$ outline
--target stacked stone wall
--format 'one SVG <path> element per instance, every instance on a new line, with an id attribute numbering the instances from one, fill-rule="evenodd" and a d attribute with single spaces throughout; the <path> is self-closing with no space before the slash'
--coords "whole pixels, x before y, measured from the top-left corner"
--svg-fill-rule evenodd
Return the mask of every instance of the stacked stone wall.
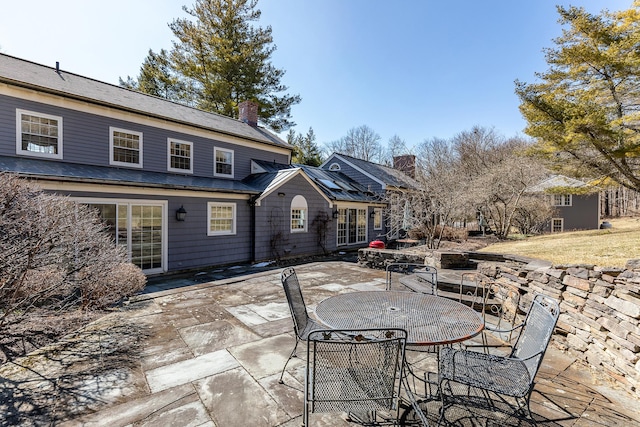
<path id="1" fill-rule="evenodd" d="M 502 283 L 517 287 L 521 294 L 520 305 L 523 312 L 527 309 L 535 294 L 541 293 L 552 297 L 559 301 L 561 311 L 553 343 L 582 360 L 594 368 L 607 374 L 628 390 L 640 397 L 640 260 L 630 260 L 624 268 L 607 268 L 590 265 L 551 265 L 524 258 L 491 254 L 468 253 L 469 258 L 477 264 L 477 271 L 483 279 L 495 283 Z M 416 262 L 434 265 L 435 259 L 403 254 L 398 251 L 365 250 L 360 250 L 359 263 L 374 268 L 384 268 L 388 262 Z"/>
<path id="2" fill-rule="evenodd" d="M 559 300 L 561 312 L 553 342 L 598 370 L 602 370 L 630 391 L 640 397 L 640 260 L 630 260 L 624 269 L 606 268 L 590 265 L 578 265 L 556 266 L 530 269 L 529 264 L 512 262 L 508 264 L 484 261 L 479 263 L 477 271 L 491 281 L 499 281 L 518 287 L 522 295 L 521 306 L 526 309 L 534 295 L 541 293 Z"/>

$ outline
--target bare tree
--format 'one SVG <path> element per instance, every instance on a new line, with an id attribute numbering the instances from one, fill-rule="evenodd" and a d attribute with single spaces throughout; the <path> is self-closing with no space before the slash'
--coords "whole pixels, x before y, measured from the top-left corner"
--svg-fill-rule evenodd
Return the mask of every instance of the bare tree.
<path id="1" fill-rule="evenodd" d="M 508 237 L 513 225 L 523 230 L 539 230 L 544 222 L 552 216 L 546 195 L 531 193 L 528 189 L 542 180 L 546 173 L 545 169 L 526 155 L 526 150 L 530 145 L 529 141 L 518 138 L 505 139 L 494 131 L 477 127 L 469 131 L 460 133 L 450 141 L 439 139 L 426 140 L 416 148 L 417 168 L 416 178 L 421 185 L 414 191 L 387 195 L 389 225 L 391 237 L 401 228 L 410 229 L 420 234 L 433 249 L 438 246 L 446 227 L 451 227 L 457 222 L 465 223 L 476 220 L 480 216 L 486 220 L 499 237 Z"/>
<path id="2" fill-rule="evenodd" d="M 345 137 L 326 145 L 329 152 L 336 152 L 367 161 L 379 163 L 383 158 L 383 148 L 380 143 L 380 136 L 372 129 L 365 125 L 359 127 L 350 129 Z"/>
<path id="3" fill-rule="evenodd" d="M 399 192 L 388 192 L 385 196 L 388 207 L 386 215 L 391 238 L 400 233 L 401 229 L 408 231 L 410 237 L 424 239 L 429 248 L 437 248 L 443 236 L 444 226 L 450 224 L 454 219 L 464 215 L 464 194 L 466 187 L 465 180 L 461 180 L 457 170 L 457 157 L 450 144 L 444 140 L 435 138 L 424 142 L 417 147 L 417 173 L 416 178 L 419 183 L 419 187 L 411 191 Z"/>
<path id="4" fill-rule="evenodd" d="M 470 132 L 462 132 L 452 139 L 452 143 L 460 161 L 459 176 L 466 181 L 467 188 L 466 195 L 468 209 L 477 211 L 486 219 L 499 237 L 507 238 L 517 215 L 523 215 L 524 208 L 534 209 L 550 212 L 547 208 L 548 200 L 544 195 L 531 193 L 527 190 L 542 180 L 547 173 L 546 169 L 527 154 L 527 150 L 531 145 L 530 141 L 517 137 L 506 139 L 494 131 L 475 126 Z"/>
<path id="5" fill-rule="evenodd" d="M 405 141 L 397 135 L 393 135 L 389 140 L 387 146 L 385 158 L 383 159 L 383 163 L 388 166 L 393 166 L 393 158 L 399 156 L 409 154 L 409 150 L 407 146 Z"/>
<path id="6" fill-rule="evenodd" d="M 129 263 L 123 249 L 115 244 L 110 236 L 104 232 L 104 225 L 96 213 L 86 206 L 75 203 L 66 198 L 43 192 L 34 185 L 14 175 L 0 173 L 0 328 L 11 322 L 16 322 L 33 310 L 102 309 L 144 288 L 146 279 L 139 268 Z"/>

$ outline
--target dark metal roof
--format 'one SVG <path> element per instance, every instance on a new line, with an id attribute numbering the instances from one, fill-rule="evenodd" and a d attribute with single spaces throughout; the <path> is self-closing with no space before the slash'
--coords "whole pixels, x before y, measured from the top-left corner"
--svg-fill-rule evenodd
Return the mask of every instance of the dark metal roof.
<path id="1" fill-rule="evenodd" d="M 255 163 L 262 168 L 266 172 L 249 175 L 243 182 L 249 186 L 263 191 L 269 187 L 276 179 L 284 179 L 289 171 L 292 173 L 298 170 L 302 170 L 323 192 L 329 199 L 338 201 L 361 202 L 365 202 L 370 203 L 379 201 L 379 197 L 362 186 L 347 176 L 340 172 L 326 170 L 316 167 L 296 164 L 288 165 L 254 160 Z"/>
<path id="2" fill-rule="evenodd" d="M 21 175 L 35 178 L 59 180 L 70 182 L 82 182 L 98 184 L 113 184 L 146 187 L 203 191 L 216 191 L 232 193 L 256 194 L 260 192 L 241 181 L 164 173 L 113 167 L 95 166 L 28 158 L 0 156 L 0 171 L 14 172 Z"/>
<path id="3" fill-rule="evenodd" d="M 0 53 L 0 82 L 30 88 L 71 98 L 154 117 L 203 129 L 236 136 L 259 142 L 291 149 L 291 146 L 276 135 L 263 128 L 253 127 L 239 120 L 189 107 L 118 86 L 98 81 L 62 70 L 38 64 Z"/>
<path id="4" fill-rule="evenodd" d="M 334 153 L 323 165 L 323 166 L 330 163 L 333 156 L 341 159 L 351 164 L 362 172 L 372 176 L 386 185 L 398 188 L 407 188 L 405 189 L 419 188 L 420 184 L 414 179 L 403 172 L 393 168 L 342 154 Z"/>

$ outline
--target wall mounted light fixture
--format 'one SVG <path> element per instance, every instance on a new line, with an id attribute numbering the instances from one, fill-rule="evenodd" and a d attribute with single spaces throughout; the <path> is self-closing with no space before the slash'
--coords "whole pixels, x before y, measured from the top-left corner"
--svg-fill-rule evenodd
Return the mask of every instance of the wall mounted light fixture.
<path id="1" fill-rule="evenodd" d="M 182 205 L 180 208 L 176 210 L 176 220 L 179 221 L 185 221 L 187 213 L 187 212 Z"/>
<path id="2" fill-rule="evenodd" d="M 285 193 L 283 192 L 279 192 L 277 193 L 279 197 L 284 197 L 285 195 Z"/>
<path id="3" fill-rule="evenodd" d="M 334 219 L 337 219 L 339 215 L 339 214 L 338 210 L 334 210 L 336 211 L 333 211 L 332 216 Z"/>
<path id="4" fill-rule="evenodd" d="M 376 211 L 374 210 L 372 211 L 371 211 L 369 216 L 370 216 L 371 219 L 374 219 L 376 214 Z"/>

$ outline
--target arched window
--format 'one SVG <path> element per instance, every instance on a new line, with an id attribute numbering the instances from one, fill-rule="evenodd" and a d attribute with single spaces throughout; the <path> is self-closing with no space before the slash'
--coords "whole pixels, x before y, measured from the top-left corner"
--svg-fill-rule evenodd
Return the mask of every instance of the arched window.
<path id="1" fill-rule="evenodd" d="M 329 166 L 329 170 L 333 171 L 337 171 L 341 170 L 341 168 L 340 164 L 336 163 L 333 163 Z"/>
<path id="2" fill-rule="evenodd" d="M 308 209 L 306 200 L 302 195 L 297 195 L 292 199 L 291 206 L 291 232 L 306 232 L 308 220 L 307 221 L 308 213 Z"/>

